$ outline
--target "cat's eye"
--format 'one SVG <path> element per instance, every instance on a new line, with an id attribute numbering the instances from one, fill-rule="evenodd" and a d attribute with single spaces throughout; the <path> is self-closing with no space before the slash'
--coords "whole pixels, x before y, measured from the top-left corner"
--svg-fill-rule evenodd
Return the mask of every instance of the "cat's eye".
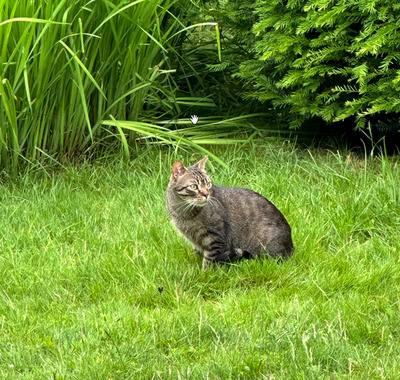
<path id="1" fill-rule="evenodd" d="M 193 190 L 197 190 L 198 188 L 197 184 L 193 184 L 189 186 L 189 189 Z"/>
<path id="2" fill-rule="evenodd" d="M 209 189 L 212 187 L 212 183 L 210 182 L 209 181 L 206 185 L 206 188 Z"/>

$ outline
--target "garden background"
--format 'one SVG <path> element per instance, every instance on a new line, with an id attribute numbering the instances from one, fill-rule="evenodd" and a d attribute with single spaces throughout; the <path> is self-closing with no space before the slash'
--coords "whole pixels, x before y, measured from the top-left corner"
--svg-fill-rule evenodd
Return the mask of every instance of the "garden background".
<path id="1" fill-rule="evenodd" d="M 400 67 L 400 5 L 395 1 L 345 0 L 231 1 L 146 0 L 128 1 L 0 1 L 0 374 L 6 378 L 64 378 L 321 379 L 399 379 L 399 275 L 400 179 L 398 158 Z M 206 153 L 211 156 L 209 168 L 215 183 L 252 188 L 268 197 L 279 207 L 292 225 L 296 255 L 281 265 L 272 260 L 255 260 L 220 267 L 204 272 L 187 244 L 174 231 L 165 212 L 164 195 L 172 163 L 178 158 L 190 164 Z M 188 118 L 195 113 L 200 119 L 194 126 Z"/>

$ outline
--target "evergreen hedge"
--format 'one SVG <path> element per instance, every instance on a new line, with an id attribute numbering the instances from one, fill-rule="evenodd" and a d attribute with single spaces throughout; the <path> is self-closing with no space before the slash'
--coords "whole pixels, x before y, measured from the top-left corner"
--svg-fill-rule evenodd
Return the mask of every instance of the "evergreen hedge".
<path id="1" fill-rule="evenodd" d="M 235 75 L 245 80 L 247 84 L 246 98 L 254 98 L 283 110 L 292 127 L 299 127 L 312 118 L 319 117 L 327 122 L 354 121 L 357 128 L 364 127 L 369 120 L 376 122 L 390 118 L 395 119 L 400 110 L 400 3 L 396 0 L 308 0 L 232 1 L 223 0 L 214 3 L 208 12 L 224 27 L 230 44 L 241 45 L 253 55 L 241 63 Z M 398 122 L 391 125 L 398 130 Z M 249 27 L 251 18 L 254 23 Z"/>

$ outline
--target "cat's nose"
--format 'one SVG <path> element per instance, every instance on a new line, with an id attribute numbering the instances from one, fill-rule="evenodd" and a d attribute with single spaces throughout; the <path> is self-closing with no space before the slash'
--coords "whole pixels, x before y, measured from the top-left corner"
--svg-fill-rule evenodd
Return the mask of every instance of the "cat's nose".
<path id="1" fill-rule="evenodd" d="M 207 199 L 209 195 L 208 191 L 205 189 L 201 189 L 200 188 L 199 193 Z"/>

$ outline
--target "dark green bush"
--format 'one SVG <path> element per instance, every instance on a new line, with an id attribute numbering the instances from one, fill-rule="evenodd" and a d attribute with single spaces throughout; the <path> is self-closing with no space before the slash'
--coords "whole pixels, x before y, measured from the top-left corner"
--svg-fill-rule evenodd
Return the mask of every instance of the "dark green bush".
<path id="1" fill-rule="evenodd" d="M 240 78 L 236 78 L 232 75 L 238 72 L 240 63 L 253 57 L 243 44 L 240 48 L 234 40 L 238 42 L 245 37 L 252 38 L 251 28 L 254 22 L 253 17 L 247 17 L 247 30 L 244 34 L 238 26 L 234 27 L 235 34 L 228 33 L 228 38 L 224 38 L 225 30 L 230 22 L 229 17 L 224 17 L 232 13 L 227 12 L 212 14 L 215 10 L 210 11 L 205 7 L 197 6 L 193 3 L 189 7 L 181 1 L 179 5 L 183 6 L 191 27 L 196 26 L 186 32 L 184 41 L 181 46 L 177 46 L 178 56 L 176 79 L 180 90 L 178 94 L 182 96 L 208 99 L 211 107 L 204 109 L 205 101 L 201 108 L 191 107 L 185 111 L 187 116 L 194 113 L 213 115 L 228 115 L 232 116 L 255 112 L 251 105 L 259 103 L 251 99 L 243 102 L 244 93 Z M 225 40 L 222 62 L 219 58 L 216 34 L 215 19 L 219 19 L 220 35 Z M 247 11 L 246 15 L 251 15 L 251 11 Z"/>
<path id="2" fill-rule="evenodd" d="M 277 109 L 281 109 L 292 127 L 299 127 L 312 118 L 321 118 L 327 122 L 350 121 L 360 128 L 370 121 L 377 125 L 387 119 L 393 120 L 400 109 L 400 3 L 396 0 L 308 0 L 232 1 L 221 0 L 205 7 L 214 18 L 229 30 L 228 39 L 230 45 L 242 46 L 248 58 L 242 61 L 235 75 L 246 81 L 246 97 L 271 104 Z M 399 129 L 397 123 L 390 123 L 390 128 Z M 232 61 L 239 61 L 234 57 L 227 57 Z"/>

